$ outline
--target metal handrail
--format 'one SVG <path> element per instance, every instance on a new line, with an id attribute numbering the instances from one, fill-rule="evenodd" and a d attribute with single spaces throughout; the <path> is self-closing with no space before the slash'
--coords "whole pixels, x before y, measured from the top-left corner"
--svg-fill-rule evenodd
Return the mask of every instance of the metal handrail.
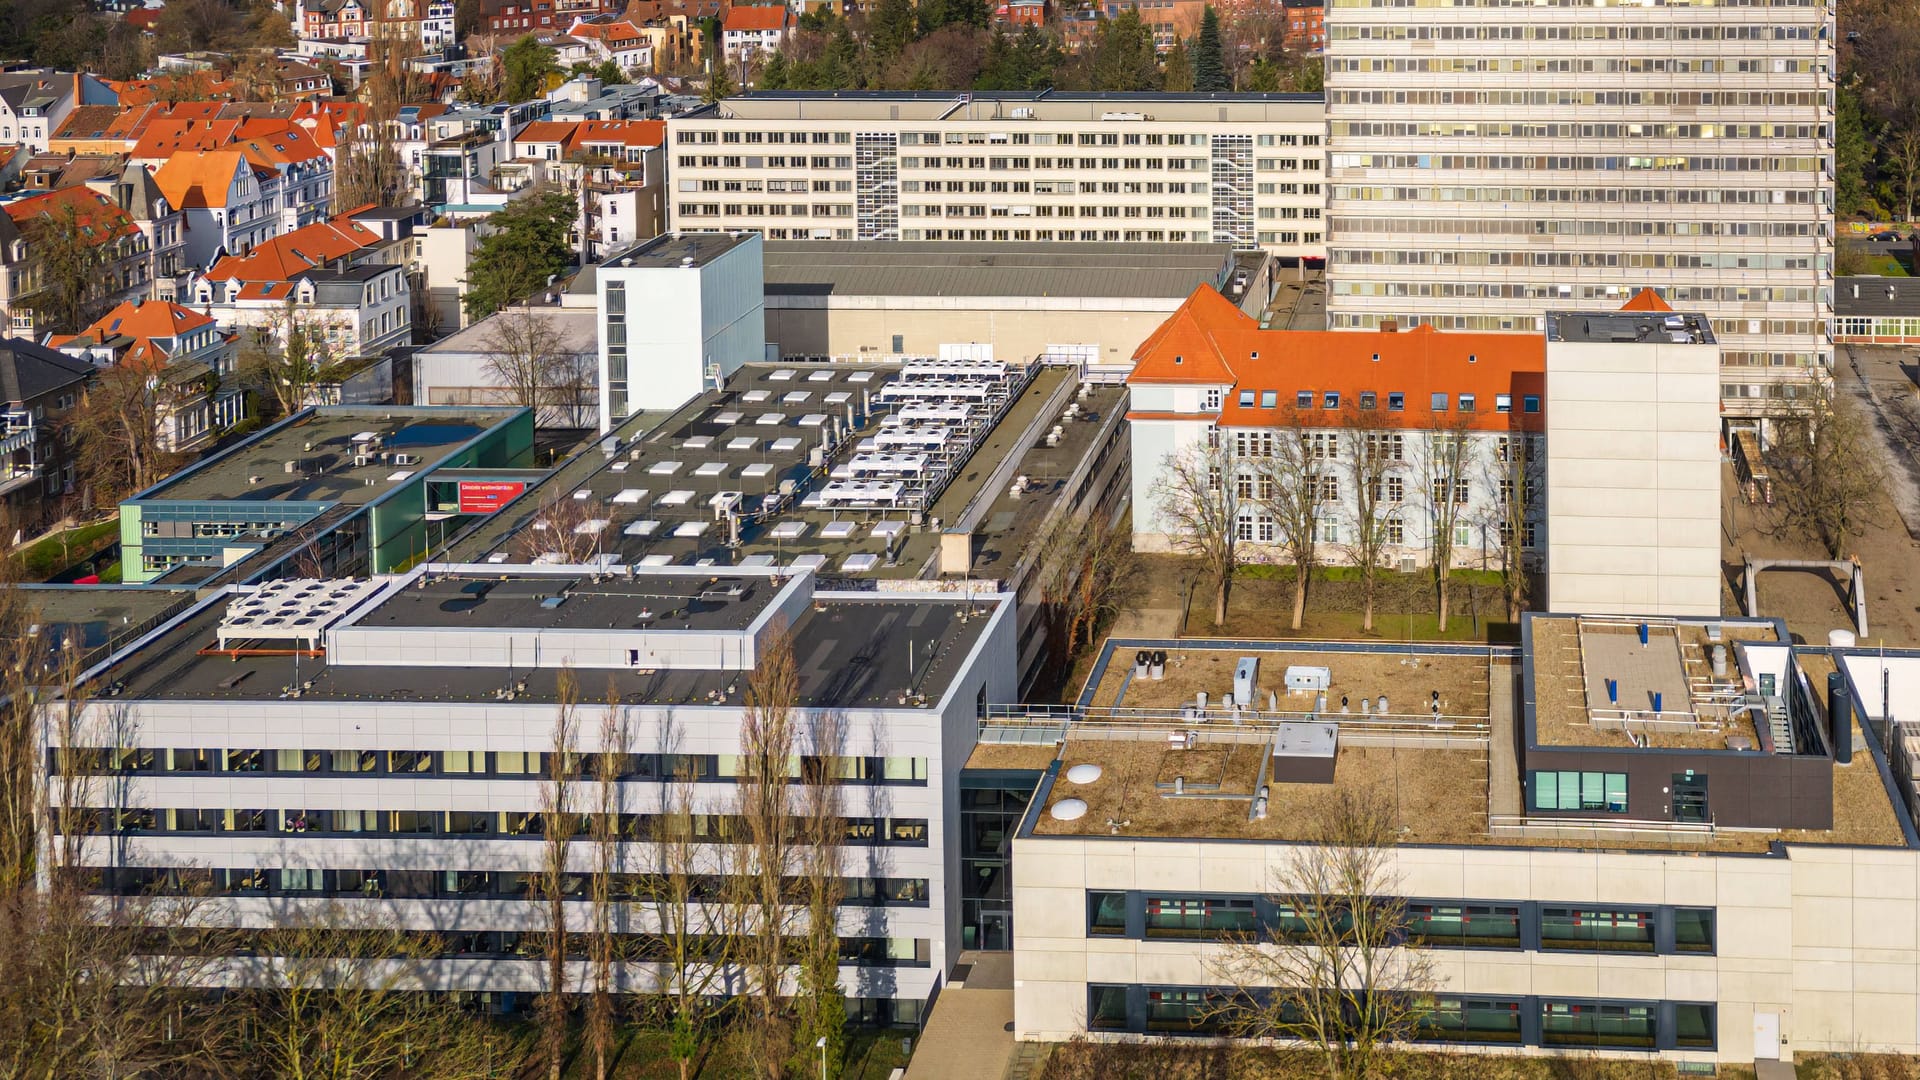
<path id="1" fill-rule="evenodd" d="M 1155 726 L 1209 724 L 1276 725 L 1286 723 L 1333 723 L 1359 731 L 1399 728 L 1426 731 L 1488 731 L 1491 722 L 1485 717 L 1459 714 L 1405 713 L 1367 714 L 1282 710 L 1241 709 L 1237 714 L 1231 709 L 1210 705 L 1204 713 L 1189 712 L 1192 706 L 1180 708 L 1148 708 L 1105 706 L 1081 707 L 1061 704 L 989 705 L 983 723 L 1006 722 L 1055 723 L 1065 722 L 1094 724 Z"/>

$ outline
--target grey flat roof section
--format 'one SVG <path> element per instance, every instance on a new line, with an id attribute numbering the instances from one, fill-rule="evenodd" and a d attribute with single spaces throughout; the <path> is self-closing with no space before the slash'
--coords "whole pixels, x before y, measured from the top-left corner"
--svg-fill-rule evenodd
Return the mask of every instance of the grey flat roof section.
<path id="1" fill-rule="evenodd" d="M 1839 316 L 1886 316 L 1907 317 L 1920 316 L 1920 279 L 1860 275 L 1839 278 L 1834 294 L 1834 311 Z"/>
<path id="2" fill-rule="evenodd" d="M 1578 343 L 1646 343 L 1715 344 L 1711 322 L 1704 313 L 1676 311 L 1638 311 L 1614 310 L 1593 312 L 1551 311 L 1546 312 L 1546 336 L 1548 341 Z M 1691 340 L 1675 341 L 1673 335 L 1684 335 Z"/>
<path id="3" fill-rule="evenodd" d="M 426 579 L 424 586 L 399 590 L 354 622 L 356 626 L 374 628 L 500 627 L 518 629 L 648 629 L 742 630 L 751 625 L 779 589 L 768 577 L 610 576 L 596 582 L 590 575 L 514 575 L 505 567 L 508 576 L 460 574 Z"/>
<path id="4" fill-rule="evenodd" d="M 1232 257 L 1231 244 L 980 243 L 924 241 L 772 241 L 764 245 L 767 296 L 923 296 L 1148 298 L 1183 299 L 1200 283 L 1220 285 Z"/>
<path id="5" fill-rule="evenodd" d="M 989 92 L 762 91 L 730 97 L 715 106 L 688 114 L 685 119 L 813 120 L 827 122 L 876 121 L 945 124 L 1005 123 L 1011 129 L 1050 122 L 1162 123 L 1324 123 L 1325 107 L 1323 94 L 1208 93 Z"/>
<path id="6" fill-rule="evenodd" d="M 332 666 L 312 657 L 198 655 L 212 644 L 226 604 L 215 601 L 109 671 L 105 682 L 117 685 L 119 700 L 224 701 L 279 701 L 295 680 L 314 683 L 302 700 L 375 704 L 379 702 L 497 704 L 495 692 L 513 679 L 526 681 L 526 690 L 515 697 L 519 705 L 557 702 L 559 669 L 505 671 L 500 668 Z M 900 708 L 903 692 L 924 693 L 930 705 L 939 701 L 991 621 L 965 598 L 817 596 L 792 627 L 799 682 L 799 705 L 810 708 Z M 644 675 L 629 669 L 575 669 L 581 695 L 589 703 L 615 697 L 625 703 L 664 706 L 712 705 L 709 695 L 723 692 L 730 707 L 740 706 L 745 673 L 733 671 L 657 671 Z"/>
<path id="7" fill-rule="evenodd" d="M 660 268 L 704 265 L 746 242 L 748 235 L 720 232 L 687 232 L 660 235 L 600 261 L 604 265 Z"/>
<path id="8" fill-rule="evenodd" d="M 435 408 L 431 410 L 372 407 L 360 408 L 327 407 L 279 425 L 133 498 L 139 502 L 199 500 L 368 504 L 399 484 L 431 468 L 453 450 L 510 417 L 517 409 Z M 403 466 L 387 461 L 356 467 L 354 436 L 365 431 L 379 435 L 389 451 L 419 456 L 420 464 Z M 301 463 L 293 473 L 286 470 L 289 461 Z"/>

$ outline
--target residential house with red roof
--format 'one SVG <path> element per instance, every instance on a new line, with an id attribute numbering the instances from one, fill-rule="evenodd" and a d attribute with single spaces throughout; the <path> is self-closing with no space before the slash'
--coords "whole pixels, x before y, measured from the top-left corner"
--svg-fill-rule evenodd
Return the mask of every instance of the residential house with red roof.
<path id="1" fill-rule="evenodd" d="M 650 38 L 631 22 L 622 18 L 602 21 L 576 19 L 567 32 L 569 36 L 582 41 L 594 52 L 598 62 L 611 62 L 623 72 L 651 72 L 653 68 L 653 46 Z"/>
<path id="2" fill-rule="evenodd" d="M 303 126 L 289 125 L 271 133 L 239 139 L 234 145 L 254 166 L 274 169 L 278 183 L 277 201 L 283 209 L 287 228 L 297 228 L 323 220 L 330 214 L 334 188 L 334 159 Z"/>
<path id="3" fill-rule="evenodd" d="M 1439 332 L 1427 326 L 1401 333 L 1269 330 L 1209 285 L 1202 285 L 1136 352 L 1129 378 L 1135 548 L 1166 551 L 1179 533 L 1163 497 L 1169 477 L 1181 472 L 1210 478 L 1211 511 L 1232 522 L 1236 537 L 1261 559 L 1274 560 L 1287 544 L 1291 483 L 1312 482 L 1322 505 L 1313 532 L 1320 563 L 1343 563 L 1376 545 L 1385 564 L 1407 570 L 1431 564 L 1435 551 L 1445 551 L 1455 565 L 1498 565 L 1510 517 L 1523 518 L 1521 544 L 1530 560 L 1541 551 L 1539 500 L 1527 494 L 1517 507 L 1509 500 L 1517 478 L 1531 494 L 1544 471 L 1546 341 L 1538 335 Z"/>
<path id="4" fill-rule="evenodd" d="M 734 5 L 723 20 L 721 37 L 722 53 L 727 62 L 735 64 L 774 53 L 786 42 L 792 31 L 794 24 L 792 12 L 785 4 Z"/>
<path id="5" fill-rule="evenodd" d="M 245 418 L 245 392 L 235 379 L 235 336 L 221 331 L 213 318 L 168 301 L 151 300 L 143 302 L 123 302 L 76 335 L 50 335 L 44 344 L 100 368 L 121 368 L 147 375 L 154 390 L 160 450 L 175 453 L 199 449 Z"/>
<path id="6" fill-rule="evenodd" d="M 290 232 L 240 254 L 227 255 L 190 280 L 189 303 L 230 329 L 284 335 L 291 307 L 325 331 L 343 357 L 374 356 L 412 340 L 411 284 L 407 275 L 406 243 L 411 233 L 388 215 L 364 224 L 348 214 Z"/>
<path id="7" fill-rule="evenodd" d="M 192 266 L 208 266 L 220 253 L 245 252 L 285 231 L 279 172 L 271 166 L 252 162 L 240 149 L 231 148 L 178 154 L 168 159 L 153 175 L 164 197 L 184 214 L 185 236 L 184 262 Z"/>
<path id="8" fill-rule="evenodd" d="M 128 154 L 137 146 L 140 135 L 152 119 L 164 112 L 164 107 L 152 104 L 126 107 L 114 105 L 85 105 L 75 108 L 50 139 L 49 152 L 63 154 Z"/>
<path id="9" fill-rule="evenodd" d="M 61 242 L 45 236 L 42 230 L 76 227 L 82 239 L 102 250 L 102 261 L 95 273 L 95 289 L 89 299 L 105 305 L 131 299 L 145 299 L 152 287 L 151 251 L 148 239 L 128 214 L 110 199 L 86 187 L 71 187 L 0 204 L 0 315 L 4 315 L 9 332 L 31 338 L 51 328 L 46 317 L 33 309 L 35 295 L 47 287 L 43 252 L 48 245 Z"/>
<path id="10" fill-rule="evenodd" d="M 513 136 L 511 159 L 501 165 L 502 173 L 513 172 L 529 183 L 537 181 L 562 186 L 577 196 L 580 205 L 579 236 L 584 238 L 586 260 L 597 260 L 612 251 L 666 231 L 665 160 L 666 122 L 657 120 L 545 120 L 529 123 Z"/>

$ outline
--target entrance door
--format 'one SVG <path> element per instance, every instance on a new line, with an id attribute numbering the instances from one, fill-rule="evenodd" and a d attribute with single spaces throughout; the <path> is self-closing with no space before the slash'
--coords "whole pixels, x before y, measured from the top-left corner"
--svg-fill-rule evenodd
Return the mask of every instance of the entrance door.
<path id="1" fill-rule="evenodd" d="M 1709 819 L 1707 776 L 1698 774 L 1673 774 L 1671 786 L 1673 820 L 1679 823 L 1707 823 Z"/>
<path id="2" fill-rule="evenodd" d="M 980 914 L 980 949 L 988 951 L 1007 950 L 1011 948 L 1010 931 L 1010 913 L 1005 911 L 982 910 Z"/>
<path id="3" fill-rule="evenodd" d="M 1756 1011 L 1753 1016 L 1754 1049 L 1753 1054 L 1754 1060 L 1779 1060 L 1780 1026 L 1780 1014 L 1776 1012 L 1766 1012 Z"/>

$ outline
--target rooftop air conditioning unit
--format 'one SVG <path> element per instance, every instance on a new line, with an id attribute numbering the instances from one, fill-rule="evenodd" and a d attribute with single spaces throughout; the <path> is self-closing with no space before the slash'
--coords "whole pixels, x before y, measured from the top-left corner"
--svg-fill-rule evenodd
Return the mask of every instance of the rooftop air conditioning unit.
<path id="1" fill-rule="evenodd" d="M 420 464 L 421 459 L 418 455 L 403 453 L 395 453 L 392 459 L 393 464 L 397 466 L 412 466 Z"/>

